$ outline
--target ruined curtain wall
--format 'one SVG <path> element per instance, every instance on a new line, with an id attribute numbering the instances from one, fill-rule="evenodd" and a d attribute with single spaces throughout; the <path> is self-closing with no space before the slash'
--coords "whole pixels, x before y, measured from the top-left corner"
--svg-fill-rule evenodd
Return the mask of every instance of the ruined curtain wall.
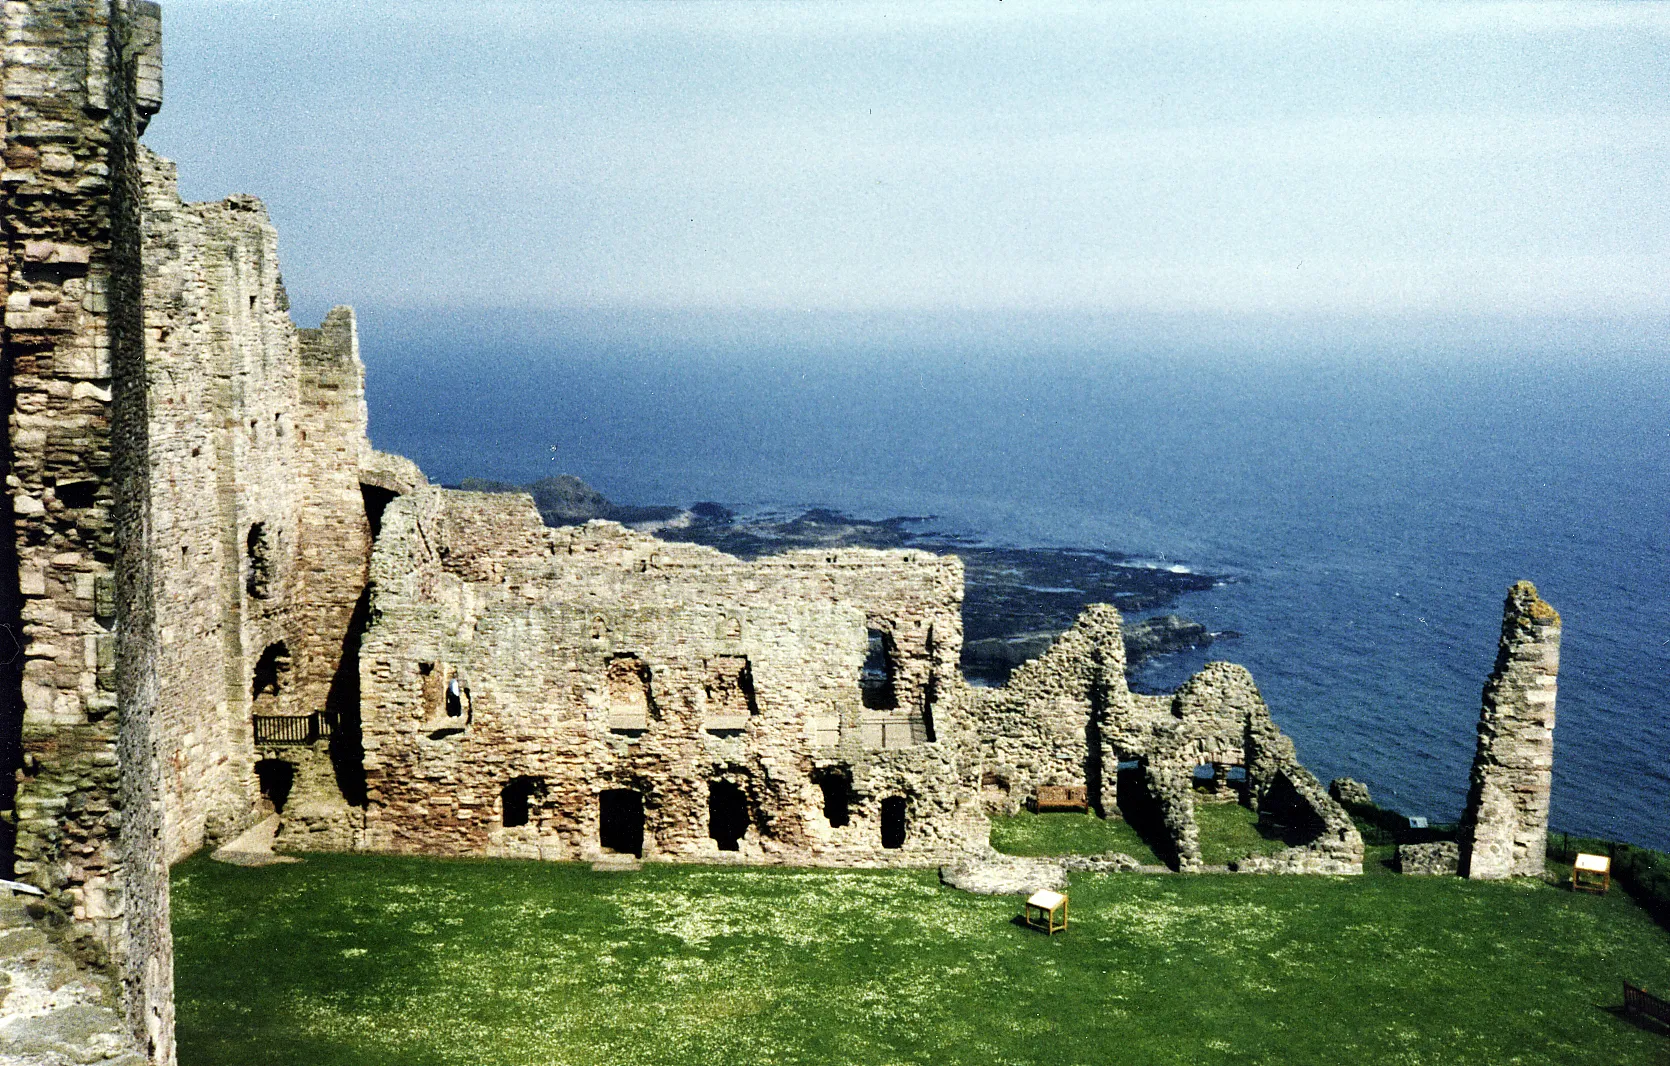
<path id="1" fill-rule="evenodd" d="M 956 666 L 960 645 L 961 564 L 927 555 L 865 551 L 794 553 L 747 563 L 705 548 L 667 543 L 608 524 L 548 531 L 528 498 L 423 490 L 389 506 L 373 565 L 373 622 L 362 655 L 369 847 L 386 850 L 592 858 L 599 856 L 599 792 L 616 787 L 643 796 L 646 856 L 723 860 L 709 834 L 710 787 L 720 781 L 744 797 L 749 825 L 737 845 L 737 858 L 767 862 L 926 863 L 979 845 L 985 828 L 973 804 L 964 690 Z M 878 713 L 860 701 L 869 632 L 883 633 L 892 658 L 892 713 L 931 718 L 933 740 L 909 738 L 866 725 Z M 526 826 L 506 825 L 503 791 L 518 777 L 536 780 L 539 793 Z M 850 789 L 849 824 L 831 825 L 814 776 L 834 771 Z M 881 847 L 881 801 L 902 798 L 908 828 L 901 848 Z M 448 690 L 457 682 L 457 715 L 449 721 Z"/>

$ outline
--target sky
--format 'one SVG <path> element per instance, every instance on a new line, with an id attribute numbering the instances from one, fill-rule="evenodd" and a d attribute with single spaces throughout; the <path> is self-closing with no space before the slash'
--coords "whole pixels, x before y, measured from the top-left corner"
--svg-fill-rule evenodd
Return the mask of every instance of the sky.
<path id="1" fill-rule="evenodd" d="M 701 313 L 1044 316 L 1268 317 L 1294 323 L 1355 318 L 1597 321 L 1661 341 L 1670 299 L 1670 3 L 1315 3 L 899 4 L 214 2 L 167 0 L 164 6 L 165 101 L 145 141 L 180 164 L 181 194 L 192 200 L 255 192 L 278 224 L 286 283 L 302 317 L 339 302 L 428 311 L 494 308 L 591 314 Z"/>

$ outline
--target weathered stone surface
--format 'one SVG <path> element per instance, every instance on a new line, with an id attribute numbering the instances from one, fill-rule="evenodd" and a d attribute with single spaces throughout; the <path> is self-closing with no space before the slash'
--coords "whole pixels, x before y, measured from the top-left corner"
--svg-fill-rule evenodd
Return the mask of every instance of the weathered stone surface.
<path id="1" fill-rule="evenodd" d="M 1140 861 L 1129 855 L 1117 852 L 1111 852 L 1096 856 L 1062 856 L 1052 860 L 1068 871 L 1101 872 L 1135 872 L 1144 868 Z"/>
<path id="2" fill-rule="evenodd" d="M 429 488 L 396 500 L 385 510 L 372 568 L 372 622 L 360 649 L 366 788 L 366 846 L 381 850 L 595 859 L 620 845 L 603 840 L 607 791 L 641 807 L 644 858 L 837 864 L 933 864 L 984 847 L 986 828 L 976 797 L 966 722 L 967 688 L 959 675 L 961 564 L 922 552 L 795 552 L 746 562 L 696 545 L 666 543 L 610 523 L 548 529 L 526 495 L 470 493 Z M 889 802 L 902 805 L 899 840 L 888 840 Z"/>
<path id="3" fill-rule="evenodd" d="M 1453 876 L 1458 872 L 1460 852 L 1458 844 L 1450 841 L 1398 845 L 1396 856 L 1399 870 L 1404 874 L 1433 876 L 1446 875 Z"/>
<path id="4" fill-rule="evenodd" d="M 1055 860 L 997 857 L 973 859 L 940 867 L 940 881 L 946 885 L 970 893 L 988 895 L 1027 895 L 1045 889 L 1058 891 L 1067 888 L 1068 878 L 1062 865 Z"/>
<path id="5" fill-rule="evenodd" d="M 135 1043 L 122 1009 L 118 985 L 107 976 L 78 963 L 60 936 L 26 914 L 29 902 L 8 892 L 0 893 L 0 1062 L 22 1066 L 80 1066 L 97 1063 L 109 1066 L 138 1066 L 146 1061 Z"/>
<path id="6" fill-rule="evenodd" d="M 1372 797 L 1366 786 L 1350 778 L 1335 778 L 1328 786 L 1329 795 L 1342 805 L 1365 807 L 1372 806 Z"/>
<path id="7" fill-rule="evenodd" d="M 1114 607 L 1095 605 L 1041 657 L 1017 669 L 1006 687 L 975 691 L 974 732 L 980 745 L 982 798 L 989 810 L 1011 814 L 1043 785 L 1084 786 L 1098 811 L 1157 823 L 1171 843 L 1173 864 L 1186 871 L 1200 868 L 1194 772 L 1205 764 L 1215 769 L 1211 797 L 1233 798 L 1304 835 L 1309 842 L 1257 863 L 1262 872 L 1361 873 L 1362 842 L 1350 818 L 1297 759 L 1290 740 L 1278 731 L 1249 673 L 1229 663 L 1210 663 L 1169 698 L 1130 694 L 1125 682 L 1120 616 Z M 1226 781 L 1231 766 L 1245 769 L 1245 783 L 1237 790 Z"/>
<path id="8" fill-rule="evenodd" d="M 156 4 L 124 0 L 7 3 L 0 12 L 4 125 L 0 272 L 5 292 L 4 364 L 10 373 L 8 493 L 12 504 L 0 559 L 0 625 L 20 636 L 24 654 L 0 662 L 0 798 L 16 823 L 0 819 L 0 857 L 6 870 L 45 889 L 73 920 L 69 933 L 86 959 L 106 959 L 120 977 L 125 1022 L 156 1062 L 172 1061 L 171 961 L 156 715 L 156 633 L 153 614 L 144 337 L 141 320 L 139 131 L 161 102 Z M 66 1029 L 43 1039 L 75 1043 Z"/>
<path id="9" fill-rule="evenodd" d="M 1460 872 L 1473 880 L 1540 875 L 1544 872 L 1553 757 L 1553 737 L 1561 629 L 1560 617 L 1529 582 L 1517 582 L 1506 597 L 1496 665 L 1484 689 L 1468 800 L 1460 831 Z"/>

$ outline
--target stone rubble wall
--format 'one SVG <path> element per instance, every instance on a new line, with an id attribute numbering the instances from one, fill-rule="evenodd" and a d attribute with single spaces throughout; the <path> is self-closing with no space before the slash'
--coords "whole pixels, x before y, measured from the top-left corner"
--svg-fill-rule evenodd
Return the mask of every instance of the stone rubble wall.
<path id="1" fill-rule="evenodd" d="M 1120 800 L 1132 811 L 1143 799 L 1163 827 L 1179 870 L 1201 868 L 1193 773 L 1200 765 L 1243 766 L 1247 776 L 1241 799 L 1250 808 L 1309 828 L 1310 839 L 1273 856 L 1246 860 L 1240 869 L 1297 873 L 1361 873 L 1363 844 L 1347 813 L 1299 762 L 1291 741 L 1278 730 L 1249 672 L 1229 663 L 1210 663 L 1168 698 L 1133 694 L 1126 688 L 1120 615 L 1109 605 L 1092 605 L 1046 654 L 1018 669 L 1003 689 L 975 690 L 974 712 L 983 797 L 989 810 L 1011 814 L 1043 784 L 1086 785 L 1093 803 L 1104 816 L 1121 816 Z M 1118 766 L 1137 761 L 1143 797 L 1120 797 Z"/>
<path id="2" fill-rule="evenodd" d="M 329 710 L 357 718 L 357 662 L 341 669 L 368 576 L 371 534 L 358 470 L 374 460 L 367 441 L 363 377 L 352 310 L 336 307 L 318 329 L 298 330 L 292 322 L 277 258 L 277 234 L 259 200 L 241 193 L 213 203 L 183 204 L 177 195 L 173 164 L 145 151 L 144 268 L 155 538 L 154 566 L 161 674 L 162 744 L 168 764 L 165 844 L 171 860 L 234 836 L 264 814 L 254 766 L 261 757 L 307 765 L 306 789 L 292 792 L 313 819 L 351 820 L 344 791 L 359 797 L 363 790 L 319 787 L 313 751 L 256 751 L 252 714 L 306 715 Z M 263 656 L 286 664 L 274 685 L 258 679 Z M 326 750 L 321 757 L 333 778 L 342 753 Z"/>
<path id="3" fill-rule="evenodd" d="M 154 471 L 157 591 L 163 743 L 169 766 L 166 846 L 171 860 L 235 834 L 251 822 L 256 803 L 249 681 L 254 660 L 286 634 L 289 568 L 276 563 L 261 599 L 248 592 L 247 530 L 259 521 L 277 546 L 296 528 L 298 503 L 293 484 L 293 446 L 284 421 L 298 405 L 294 332 L 277 268 L 275 232 L 259 203 L 247 195 L 207 204 L 184 204 L 177 198 L 173 164 L 146 152 L 145 294 Z"/>
<path id="4" fill-rule="evenodd" d="M 386 509 L 372 567 L 371 624 L 360 655 L 368 797 L 366 845 L 375 850 L 599 859 L 599 792 L 609 788 L 635 789 L 644 796 L 645 858 L 845 865 L 930 864 L 985 847 L 985 827 L 971 777 L 968 692 L 959 675 L 961 562 L 917 552 L 794 552 L 746 563 L 705 547 L 666 543 L 608 522 L 548 530 L 527 496 L 419 489 Z M 709 837 L 709 789 L 717 781 L 736 786 L 746 798 L 748 827 L 733 853 Z M 860 685 L 870 629 L 890 639 L 896 708 L 864 707 Z M 538 779 L 527 826 L 505 826 L 502 793 L 515 778 Z M 849 824 L 831 825 L 817 779 L 832 772 L 850 781 Z M 907 801 L 903 847 L 881 846 L 881 802 L 894 795 Z M 448 720 L 445 692 L 458 684 L 458 716 Z"/>
<path id="5" fill-rule="evenodd" d="M 1085 786 L 1090 805 L 1101 812 L 1116 809 L 1116 762 L 1106 762 L 1108 748 L 1100 732 L 1103 722 L 1128 722 L 1131 703 L 1125 680 L 1124 649 L 1117 610 L 1104 605 L 1093 605 L 1043 655 L 1018 667 L 1004 687 L 974 689 L 974 731 L 980 737 L 983 799 L 993 813 L 1014 814 L 1045 785 Z"/>
<path id="6" fill-rule="evenodd" d="M 1192 803 L 1194 769 L 1202 764 L 1240 764 L 1246 768 L 1245 805 L 1269 819 L 1308 830 L 1309 840 L 1272 856 L 1251 857 L 1237 864 L 1243 872 L 1296 873 L 1361 873 L 1363 842 L 1348 813 L 1299 761 L 1292 742 L 1276 726 L 1249 671 L 1239 665 L 1217 662 L 1208 664 L 1174 694 L 1170 722 L 1156 727 L 1156 746 L 1150 757 L 1150 782 L 1159 782 L 1169 793 L 1164 800 L 1171 823 L 1170 809 Z M 1198 844 L 1192 836 L 1179 842 L 1179 859 L 1187 866 L 1199 865 Z"/>
<path id="7" fill-rule="evenodd" d="M 1459 834 L 1461 874 L 1472 879 L 1497 879 L 1519 876 L 1539 876 L 1544 872 L 1553 757 L 1553 738 L 1561 630 L 1561 618 L 1528 581 L 1514 584 L 1506 597 L 1495 667 L 1483 690 L 1476 754 L 1471 771 L 1469 795 Z"/>
<path id="8" fill-rule="evenodd" d="M 160 105 L 160 14 L 155 4 L 116 0 L 43 0 L 0 8 L 5 45 L 0 71 L 5 125 L 1 262 L 6 302 L 2 344 L 10 378 L 6 466 L 9 530 L 0 567 L 1 626 L 21 645 L 21 669 L 0 676 L 0 747 L 9 780 L 0 804 L 15 811 L 16 836 L 3 842 L 6 865 L 49 892 L 50 904 L 70 917 L 79 952 L 106 960 L 120 980 L 125 1021 L 151 1062 L 173 1061 L 171 954 L 162 816 L 162 766 L 156 726 L 157 663 L 151 563 L 153 552 L 140 250 L 138 133 Z"/>
<path id="9" fill-rule="evenodd" d="M 1430 876 L 1455 876 L 1459 871 L 1459 848 L 1456 842 L 1441 841 L 1419 844 L 1400 844 L 1396 850 L 1396 861 L 1399 872 L 1407 875 Z"/>

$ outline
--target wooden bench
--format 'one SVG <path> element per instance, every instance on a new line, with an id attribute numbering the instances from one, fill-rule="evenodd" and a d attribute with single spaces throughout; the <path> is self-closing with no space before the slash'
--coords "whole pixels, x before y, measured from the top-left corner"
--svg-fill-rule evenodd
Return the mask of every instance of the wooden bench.
<path id="1" fill-rule="evenodd" d="M 1670 1003 L 1625 980 L 1623 984 L 1624 988 L 1624 1005 L 1626 1012 L 1642 1015 L 1653 1019 L 1670 1028 Z"/>
<path id="2" fill-rule="evenodd" d="M 1037 791 L 1036 810 L 1042 812 L 1049 810 L 1088 811 L 1087 788 L 1083 786 L 1040 786 Z"/>

